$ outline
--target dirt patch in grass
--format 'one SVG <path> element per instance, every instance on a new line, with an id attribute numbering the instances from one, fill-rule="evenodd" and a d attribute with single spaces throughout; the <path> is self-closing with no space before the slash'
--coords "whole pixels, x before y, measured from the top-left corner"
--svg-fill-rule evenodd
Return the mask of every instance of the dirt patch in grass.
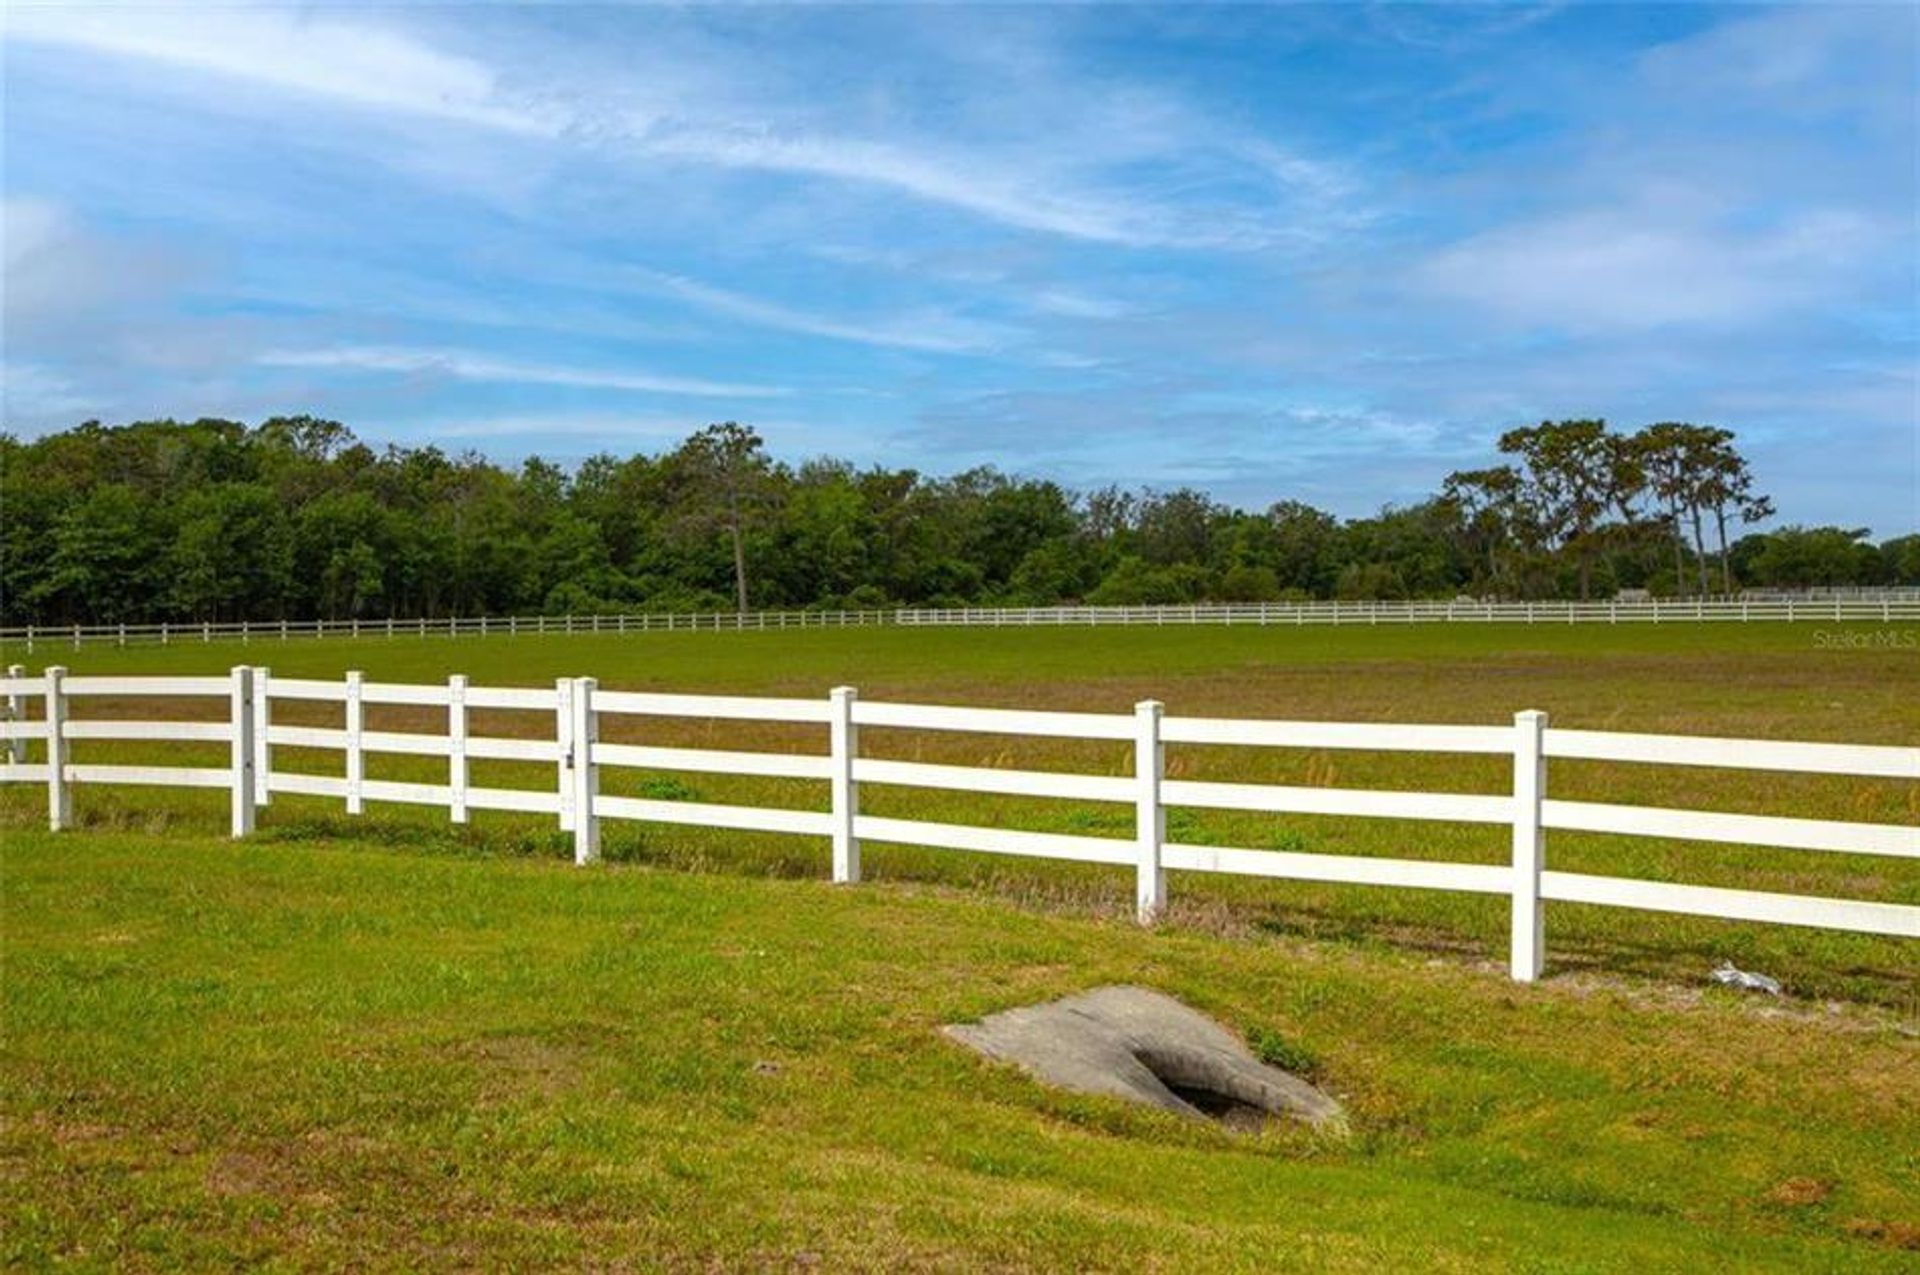
<path id="1" fill-rule="evenodd" d="M 218 1196 L 264 1195 L 292 1197 L 297 1195 L 283 1165 L 262 1156 L 247 1152 L 229 1151 L 218 1156 L 205 1173 L 205 1188 L 209 1193 Z"/>
<path id="2" fill-rule="evenodd" d="M 1920 1251 L 1920 1223 L 1859 1218 L 1849 1218 L 1841 1224 L 1842 1230 L 1851 1237 L 1883 1244 L 1895 1249 L 1906 1251 Z"/>
<path id="3" fill-rule="evenodd" d="M 1829 1199 L 1834 1189 L 1834 1183 L 1810 1177 L 1796 1176 L 1776 1184 L 1768 1193 L 1767 1197 L 1772 1203 L 1789 1208 L 1802 1208 L 1822 1203 Z"/>
<path id="4" fill-rule="evenodd" d="M 505 1101 L 532 1094 L 551 1099 L 579 1085 L 590 1060 L 586 1051 L 578 1046 L 530 1034 L 493 1035 L 461 1044 L 451 1052 L 475 1067 L 480 1078 L 481 1091 L 486 1101 Z"/>
<path id="5" fill-rule="evenodd" d="M 35 1111 L 24 1121 L 16 1122 L 10 1119 L 0 1120 L 0 1129 L 10 1134 L 16 1131 L 28 1132 L 63 1148 L 110 1144 L 123 1138 L 127 1131 L 120 1126 L 95 1122 L 63 1120 L 45 1111 Z"/>

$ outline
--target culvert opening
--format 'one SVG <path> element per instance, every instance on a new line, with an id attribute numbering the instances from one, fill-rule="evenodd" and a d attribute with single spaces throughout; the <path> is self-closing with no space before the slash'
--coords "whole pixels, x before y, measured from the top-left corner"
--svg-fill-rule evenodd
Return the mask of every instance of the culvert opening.
<path id="1" fill-rule="evenodd" d="M 1345 1116 L 1338 1103 L 1308 1082 L 1257 1060 L 1242 1041 L 1218 1022 L 1159 992 L 1117 985 L 1047 1003 L 1003 1011 L 973 1023 L 949 1025 L 945 1034 L 989 1057 L 1017 1064 L 1040 1081 L 1078 1092 L 1109 1095 L 1215 1122 L 1235 1132 L 1254 1131 L 1282 1118 L 1336 1130 L 1344 1128 Z"/>
<path id="2" fill-rule="evenodd" d="M 1291 1094 L 1269 1080 L 1305 1084 L 1252 1058 L 1242 1050 L 1224 1051 L 1212 1043 L 1181 1046 L 1158 1042 L 1152 1047 L 1135 1049 L 1134 1059 L 1176 1099 L 1197 1114 L 1236 1131 L 1255 1131 L 1277 1118 L 1300 1115 L 1297 1103 L 1289 1101 Z"/>
<path id="3" fill-rule="evenodd" d="M 1256 1132 L 1278 1117 L 1278 1113 L 1242 1101 L 1238 1098 L 1209 1089 L 1179 1085 L 1162 1081 L 1173 1094 L 1208 1118 L 1235 1132 Z"/>

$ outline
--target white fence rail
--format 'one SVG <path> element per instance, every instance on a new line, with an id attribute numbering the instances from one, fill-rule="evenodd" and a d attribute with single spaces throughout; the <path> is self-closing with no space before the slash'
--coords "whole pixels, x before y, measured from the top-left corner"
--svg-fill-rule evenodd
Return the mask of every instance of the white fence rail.
<path id="1" fill-rule="evenodd" d="M 1920 748 L 1780 742 L 1551 729 L 1544 713 L 1522 712 L 1505 726 L 1367 724 L 1170 717 L 1152 700 L 1125 714 L 1027 711 L 861 701 L 850 687 L 818 700 L 601 691 L 593 678 L 561 678 L 550 688 L 477 688 L 458 675 L 433 686 L 273 677 L 267 668 L 236 666 L 227 677 L 70 677 L 56 666 L 30 677 L 16 664 L 6 675 L 0 781 L 45 785 L 51 828 L 68 827 L 75 783 L 213 787 L 230 791 L 232 835 L 249 834 L 257 811 L 281 794 L 338 799 L 354 814 L 370 801 L 444 806 L 456 823 L 478 808 L 551 815 L 573 835 L 576 862 L 598 858 L 600 823 L 608 818 L 827 837 L 833 881 L 858 882 L 863 840 L 1132 867 L 1139 919 L 1151 923 L 1165 908 L 1170 870 L 1507 895 L 1511 901 L 1510 973 L 1523 982 L 1539 976 L 1544 960 L 1543 904 L 1564 901 L 1920 938 L 1920 907 L 1567 873 L 1546 867 L 1546 833 L 1567 830 L 1920 859 L 1920 827 L 1569 801 L 1547 797 L 1547 762 L 1558 759 L 1800 772 L 1920 781 Z M 1427 752 L 1510 756 L 1512 785 L 1490 794 L 1382 791 L 1167 779 L 1167 744 Z M 1508 825 L 1511 860 L 1499 865 L 1192 845 L 1166 839 L 1168 807 Z M 957 825 L 860 813 L 862 783 L 1133 805 L 1135 833 L 1126 839 Z M 1135 763 L 1129 776 L 942 765 L 861 756 L 862 727 L 1130 742 Z M 826 811 L 624 797 L 601 792 L 603 768 L 640 768 L 822 780 L 828 788 Z M 600 721 L 618 715 L 789 723 L 825 728 L 825 752 L 806 754 L 602 743 Z M 83 764 L 72 761 L 71 743 L 96 739 L 229 744 L 227 767 Z M 72 706 L 99 698 L 211 698 L 225 706 L 224 720 L 189 722 L 73 717 Z M 552 764 L 553 782 L 539 789 L 475 786 L 468 770 L 474 759 Z M 369 753 L 445 758 L 445 782 L 403 782 L 365 777 Z M 366 729 L 367 705 L 446 708 L 445 730 L 429 733 Z M 537 714 L 538 735 L 475 735 L 468 714 L 477 708 Z M 343 775 L 318 775 L 276 767 L 277 747 L 342 753 Z M 339 704 L 340 727 L 276 724 L 275 702 Z"/>
<path id="2" fill-rule="evenodd" d="M 1752 598 L 1683 598 L 1625 602 L 1339 601 L 1103 607 L 988 608 L 602 614 L 586 615 L 165 623 L 86 626 L 19 626 L 0 628 L 0 647 L 20 644 L 29 654 L 40 648 L 278 641 L 302 638 L 380 638 L 772 631 L 859 627 L 1296 626 L 1385 625 L 1423 623 L 1587 624 L 1722 622 L 1920 622 L 1920 591 L 1894 591 L 1875 594 Z M 1913 649 L 1915 639 L 1894 634 L 1887 642 Z"/>

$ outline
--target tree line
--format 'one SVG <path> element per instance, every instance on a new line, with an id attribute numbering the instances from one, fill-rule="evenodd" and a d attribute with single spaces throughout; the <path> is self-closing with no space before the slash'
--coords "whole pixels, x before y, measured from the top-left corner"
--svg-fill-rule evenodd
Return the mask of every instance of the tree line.
<path id="1" fill-rule="evenodd" d="M 28 441 L 0 432 L 0 615 L 7 624 L 258 620 L 651 610 L 1157 603 L 1474 596 L 1510 598 L 1605 597 L 1625 588 L 1675 596 L 1761 586 L 1920 584 L 1920 534 L 1870 544 L 1866 528 L 1800 527 L 1735 535 L 1773 512 L 1727 430 L 1673 422 L 1619 434 L 1597 419 L 1545 422 L 1500 436 L 1501 465 L 1450 474 L 1430 499 L 1349 520 L 1294 500 L 1253 511 L 1231 508 L 1192 488 L 1069 492 L 1053 482 L 979 468 L 944 477 L 820 458 L 791 466 L 772 459 L 755 430 L 732 422 L 707 427 L 660 455 L 595 455 L 571 471 L 536 457 L 510 470 L 468 451 L 366 445 L 339 422 L 294 415 L 249 425 L 220 419 L 82 425 Z"/>

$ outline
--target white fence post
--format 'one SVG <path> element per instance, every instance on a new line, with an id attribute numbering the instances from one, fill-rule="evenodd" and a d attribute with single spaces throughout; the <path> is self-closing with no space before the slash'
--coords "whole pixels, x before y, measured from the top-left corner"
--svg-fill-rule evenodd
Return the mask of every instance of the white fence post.
<path id="1" fill-rule="evenodd" d="M 271 803 L 271 749 L 269 739 L 271 724 L 271 676 L 269 667 L 255 666 L 253 673 L 253 710 L 254 798 L 256 807 L 265 807 Z"/>
<path id="2" fill-rule="evenodd" d="M 1163 703 L 1149 700 L 1135 704 L 1136 837 L 1137 841 L 1137 919 L 1146 926 L 1156 922 L 1166 906 L 1166 878 L 1162 863 L 1162 848 L 1165 838 L 1165 814 L 1161 799 L 1161 785 L 1164 772 L 1164 748 L 1159 737 Z"/>
<path id="3" fill-rule="evenodd" d="M 1544 966 L 1544 918 L 1540 894 L 1544 857 L 1542 814 L 1546 777 L 1543 745 L 1547 713 L 1529 710 L 1515 714 L 1514 765 L 1514 809 L 1512 835 L 1512 897 L 1510 954 L 1510 969 L 1513 980 L 1531 982 L 1538 978 Z"/>
<path id="4" fill-rule="evenodd" d="M 6 741 L 6 760 L 11 764 L 24 764 L 27 759 L 26 741 L 10 731 Z M 23 721 L 25 717 L 25 697 L 17 690 L 10 689 L 7 696 L 6 709 L 9 724 Z M 7 677 L 12 680 L 25 678 L 25 666 L 17 664 L 7 667 Z"/>
<path id="5" fill-rule="evenodd" d="M 364 726 L 363 675 L 360 671 L 350 671 L 345 674 L 346 690 L 344 703 L 346 812 L 351 815 L 360 815 L 363 811 L 364 755 L 362 743 Z"/>
<path id="6" fill-rule="evenodd" d="M 241 839 L 255 829 L 255 693 L 253 668 L 243 665 L 231 668 L 230 717 L 232 735 L 230 752 L 232 775 L 230 836 Z"/>
<path id="7" fill-rule="evenodd" d="M 568 678 L 556 679 L 556 739 L 558 751 L 556 778 L 558 797 L 558 826 L 564 832 L 574 828 L 573 791 L 570 761 L 574 744 L 572 737 L 573 722 L 572 707 L 573 680 Z"/>
<path id="8" fill-rule="evenodd" d="M 854 768 L 858 750 L 858 731 L 852 715 L 858 692 L 854 687 L 834 687 L 830 693 L 831 714 L 830 725 L 832 840 L 832 880 L 836 883 L 850 884 L 859 882 L 861 874 L 860 846 L 854 832 L 858 806 L 858 788 L 854 778 Z"/>
<path id="9" fill-rule="evenodd" d="M 71 821 L 71 799 L 66 773 L 69 748 L 65 733 L 67 706 L 63 682 L 66 670 L 63 666 L 51 666 L 44 670 L 45 683 L 46 756 L 48 772 L 49 826 L 52 831 L 63 830 Z"/>
<path id="10" fill-rule="evenodd" d="M 467 678 L 463 675 L 451 675 L 448 680 L 449 700 L 448 716 L 450 817 L 453 823 L 463 824 L 468 822 L 467 796 L 469 773 L 467 750 L 468 716 L 466 704 Z"/>
<path id="11" fill-rule="evenodd" d="M 574 678 L 571 702 L 571 773 L 573 792 L 575 863 L 583 866 L 600 858 L 599 821 L 594 810 L 594 801 L 598 788 L 598 768 L 592 755 L 597 741 L 597 713 L 593 706 L 593 694 L 597 686 L 596 678 Z"/>

